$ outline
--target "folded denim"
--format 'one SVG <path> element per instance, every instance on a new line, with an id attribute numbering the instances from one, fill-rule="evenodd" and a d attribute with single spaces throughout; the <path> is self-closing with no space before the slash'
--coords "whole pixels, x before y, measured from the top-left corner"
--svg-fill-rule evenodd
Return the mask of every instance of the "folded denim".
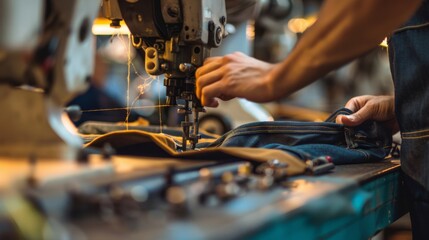
<path id="1" fill-rule="evenodd" d="M 338 115 L 348 115 L 352 113 L 349 109 L 341 108 L 335 112 L 324 122 L 308 122 L 286 121 L 262 122 L 256 122 L 243 125 L 234 129 L 222 136 L 212 143 L 199 144 L 199 148 L 208 147 L 250 147 L 255 148 L 278 149 L 291 153 L 301 159 L 311 159 L 322 156 L 330 156 L 335 164 L 359 163 L 383 160 L 389 153 L 391 148 L 392 140 L 391 132 L 383 124 L 373 121 L 368 121 L 356 127 L 345 127 L 344 125 L 335 123 L 335 120 Z"/>
<path id="2" fill-rule="evenodd" d="M 352 128 L 334 122 L 339 113 L 345 115 L 351 114 L 350 110 L 343 108 L 333 113 L 325 122 L 304 122 L 290 121 L 256 122 L 243 125 L 230 131 L 217 139 L 205 138 L 197 145 L 197 149 L 211 150 L 242 147 L 244 152 L 249 148 L 280 150 L 302 160 L 313 159 L 322 156 L 330 156 L 334 164 L 362 163 L 383 160 L 391 150 L 392 139 L 390 131 L 380 123 L 372 121 L 368 121 L 359 126 Z M 120 145 L 119 153 L 124 154 L 165 157 L 172 156 L 180 147 L 180 140 L 171 136 L 181 136 L 175 131 L 170 132 L 168 144 L 164 143 L 166 134 L 160 136 L 154 135 L 138 135 L 122 131 L 114 135 L 115 138 L 143 138 L 148 136 L 152 137 L 152 143 L 164 149 L 159 149 L 148 141 L 128 141 L 124 139 L 119 139 Z M 112 141 L 112 135 L 100 140 L 91 142 L 88 146 L 100 145 L 104 141 Z M 184 156 L 189 157 L 193 153 L 202 151 L 189 151 Z M 158 141 L 162 137 L 164 140 Z"/>

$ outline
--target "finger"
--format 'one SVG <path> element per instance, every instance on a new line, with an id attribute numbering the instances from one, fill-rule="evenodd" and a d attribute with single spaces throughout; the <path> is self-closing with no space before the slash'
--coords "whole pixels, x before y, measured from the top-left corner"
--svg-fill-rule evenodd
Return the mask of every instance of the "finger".
<path id="1" fill-rule="evenodd" d="M 346 103 L 345 108 L 347 108 L 354 112 L 358 111 L 362 106 L 366 105 L 366 103 L 374 96 L 365 95 L 363 96 L 355 97 L 351 99 Z"/>
<path id="2" fill-rule="evenodd" d="M 219 106 L 219 103 L 217 99 L 215 98 L 213 99 L 211 99 L 210 102 L 209 102 L 205 105 L 203 106 L 215 108 Z"/>
<path id="3" fill-rule="evenodd" d="M 219 103 L 218 102 L 216 98 L 220 96 L 222 96 L 222 83 L 220 82 L 215 82 L 215 83 L 205 87 L 202 90 L 201 101 L 202 105 L 210 107 L 217 107 Z"/>
<path id="4" fill-rule="evenodd" d="M 338 115 L 336 118 L 336 123 L 339 124 L 344 124 L 344 120 L 343 120 L 345 117 L 345 115 Z"/>
<path id="5" fill-rule="evenodd" d="M 224 95 L 220 95 L 222 96 L 217 97 L 223 101 L 228 101 L 234 98 L 234 97 Z"/>
<path id="6" fill-rule="evenodd" d="M 345 125 L 346 126 L 354 126 L 358 125 L 355 121 L 355 117 L 351 115 L 338 115 L 336 118 L 336 123 Z"/>
<path id="7" fill-rule="evenodd" d="M 345 105 L 345 108 L 349 109 L 353 112 L 356 112 L 359 108 L 359 103 L 358 105 L 359 101 L 358 98 L 354 98 L 350 99 Z"/>
<path id="8" fill-rule="evenodd" d="M 198 68 L 195 74 L 196 78 L 197 78 L 215 70 L 221 67 L 222 65 L 222 63 L 220 59 L 216 59 L 218 60 L 208 61 L 210 62 L 205 62 L 204 65 Z"/>
<path id="9" fill-rule="evenodd" d="M 343 124 L 347 126 L 356 126 L 361 124 L 367 120 L 369 120 L 371 117 L 372 111 L 370 111 L 371 109 L 366 105 L 360 109 L 356 112 L 350 115 L 341 115 L 337 116 L 336 121 L 338 123 Z"/>
<path id="10" fill-rule="evenodd" d="M 219 56 L 217 57 L 211 57 L 207 58 L 204 60 L 204 64 L 209 64 L 211 62 L 215 61 L 219 61 L 223 58 Z"/>
<path id="11" fill-rule="evenodd" d="M 218 70 L 214 70 L 214 71 L 208 73 L 197 78 L 196 83 L 196 95 L 200 100 L 202 96 L 202 90 L 203 88 L 212 84 L 222 79 L 223 75 L 223 72 Z"/>

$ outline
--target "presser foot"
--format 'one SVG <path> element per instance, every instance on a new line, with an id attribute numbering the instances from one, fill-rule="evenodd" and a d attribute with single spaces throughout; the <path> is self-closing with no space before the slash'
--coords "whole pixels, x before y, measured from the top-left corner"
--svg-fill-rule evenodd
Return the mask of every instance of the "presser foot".
<path id="1" fill-rule="evenodd" d="M 190 144 L 190 149 L 193 150 L 196 148 L 198 142 L 201 137 L 199 133 L 199 113 L 205 111 L 204 107 L 198 106 L 193 106 L 192 109 L 189 106 L 189 101 L 185 101 L 185 105 L 177 110 L 179 114 L 184 114 L 184 121 L 181 122 L 182 130 L 182 146 L 181 150 L 184 151 L 188 150 L 188 140 Z M 193 116 L 193 120 L 191 122 L 190 118 L 190 114 L 191 115 Z"/>

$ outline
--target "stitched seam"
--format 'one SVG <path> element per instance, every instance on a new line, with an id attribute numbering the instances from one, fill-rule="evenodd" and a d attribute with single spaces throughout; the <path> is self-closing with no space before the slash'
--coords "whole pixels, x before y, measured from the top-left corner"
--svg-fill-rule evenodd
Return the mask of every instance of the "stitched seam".
<path id="1" fill-rule="evenodd" d="M 301 128 L 305 127 L 306 128 L 310 127 L 315 128 L 321 128 L 329 130 L 335 130 L 338 128 L 333 126 L 331 127 L 327 126 L 313 125 L 309 125 L 293 126 L 295 125 L 287 126 L 280 126 L 272 125 L 270 126 L 252 126 L 241 128 L 236 129 L 236 131 L 246 131 L 247 129 L 262 128 L 273 128 L 277 129 L 282 128 L 286 128 L 286 129 L 290 128 L 294 129 L 295 128 Z"/>
<path id="2" fill-rule="evenodd" d="M 239 132 L 235 132 L 229 135 L 218 144 L 219 145 L 221 145 L 223 141 L 224 142 L 228 141 L 230 139 L 238 136 L 249 135 L 257 133 L 275 134 L 288 133 L 320 133 L 333 134 L 342 133 L 342 131 L 327 131 L 307 130 L 280 130 L 272 131 L 271 129 L 271 132 L 264 130 L 253 130 L 255 131 Z"/>
<path id="3" fill-rule="evenodd" d="M 287 130 L 289 129 L 272 129 L 266 130 L 268 129 L 263 129 L 261 130 L 253 130 L 249 131 L 237 132 L 237 134 L 248 133 L 253 133 L 251 132 L 259 133 L 263 132 L 272 133 L 296 133 L 309 133 L 307 132 L 314 133 L 339 133 L 343 131 L 327 130 L 316 130 L 308 129 L 310 130 L 301 129 L 295 130 L 291 129 Z"/>
<path id="4" fill-rule="evenodd" d="M 242 132 L 261 131 L 333 131 L 338 132 L 343 130 L 341 129 L 337 129 L 329 128 L 325 129 L 315 128 L 295 128 L 293 129 L 281 127 L 274 127 L 270 128 L 256 128 L 250 129 L 250 128 L 239 130 L 241 131 L 234 131 L 239 133 Z"/>
<path id="5" fill-rule="evenodd" d="M 342 132 L 342 130 L 340 129 L 324 129 L 316 128 L 318 129 L 300 128 L 291 129 L 287 128 L 283 128 L 279 127 L 281 128 L 276 128 L 252 129 L 248 129 L 237 131 L 234 132 L 229 135 L 231 135 L 243 133 L 258 132 L 280 133 L 285 132 L 289 133 L 290 132 L 317 132 L 315 133 L 319 132 L 323 133 L 324 132 Z"/>
<path id="6" fill-rule="evenodd" d="M 408 26 L 400 28 L 394 31 L 393 34 L 401 32 L 408 30 L 418 29 L 421 28 L 429 26 L 429 22 L 428 22 L 426 23 L 425 23 L 417 25 Z"/>
<path id="7" fill-rule="evenodd" d="M 428 138 L 429 136 L 429 135 L 424 135 L 420 136 L 412 136 L 404 137 L 403 135 L 402 139 L 407 139 L 405 140 L 414 139 L 419 139 Z"/>
<path id="8" fill-rule="evenodd" d="M 257 133 L 266 133 L 273 134 L 290 133 L 325 133 L 330 134 L 341 133 L 341 131 L 326 131 L 308 130 L 269 130 L 270 131 L 264 130 L 255 130 L 253 131 L 241 132 L 233 134 L 230 136 L 245 135 Z"/>
<path id="9" fill-rule="evenodd" d="M 348 149 L 350 150 L 362 153 L 363 154 L 364 154 L 365 161 L 366 160 L 370 159 L 369 158 L 369 154 L 367 152 L 357 149 Z"/>
<path id="10" fill-rule="evenodd" d="M 412 134 L 421 133 L 429 132 L 429 129 L 425 129 L 421 130 L 408 132 L 402 132 L 402 135 L 408 135 Z"/>

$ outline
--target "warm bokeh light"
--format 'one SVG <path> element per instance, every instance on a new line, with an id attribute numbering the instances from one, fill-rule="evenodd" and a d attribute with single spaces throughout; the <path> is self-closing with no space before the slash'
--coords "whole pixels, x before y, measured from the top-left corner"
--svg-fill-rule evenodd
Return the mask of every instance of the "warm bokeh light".
<path id="1" fill-rule="evenodd" d="M 254 40 L 255 38 L 255 26 L 253 21 L 251 21 L 251 23 L 250 21 L 248 25 L 247 23 L 246 34 L 246 36 L 248 40 Z"/>
<path id="2" fill-rule="evenodd" d="M 306 30 L 312 25 L 313 25 L 317 18 L 316 16 L 309 16 L 311 17 L 303 18 L 291 18 L 293 19 L 289 20 L 288 25 L 289 30 L 294 33 L 302 33 Z"/>
<path id="3" fill-rule="evenodd" d="M 311 17 L 301 18 L 293 18 L 289 20 L 288 25 L 289 30 L 294 33 L 302 33 L 312 26 L 317 19 L 317 17 L 315 16 L 309 16 Z M 388 47 L 387 38 L 385 38 L 380 44 L 381 47 L 385 47 L 386 48 Z"/>

